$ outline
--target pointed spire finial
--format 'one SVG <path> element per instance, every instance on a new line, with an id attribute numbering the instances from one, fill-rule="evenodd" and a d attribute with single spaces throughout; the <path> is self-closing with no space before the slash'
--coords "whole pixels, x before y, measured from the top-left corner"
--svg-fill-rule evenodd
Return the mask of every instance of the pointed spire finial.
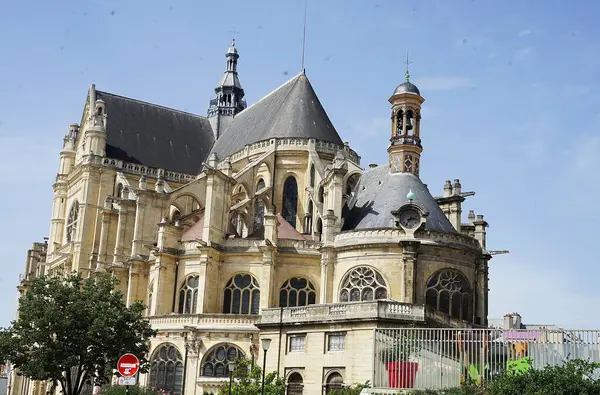
<path id="1" fill-rule="evenodd" d="M 406 82 L 409 82 L 410 79 L 409 64 L 413 63 L 409 61 L 409 55 L 408 50 L 406 56 L 406 60 L 404 63 L 406 64 L 406 68 L 405 77 Z"/>
<path id="2" fill-rule="evenodd" d="M 305 55 L 306 35 L 306 31 L 307 11 L 307 1 L 309 0 L 305 0 L 304 9 L 303 33 L 302 50 L 302 58 L 301 69 L 304 74 L 305 72 Z"/>

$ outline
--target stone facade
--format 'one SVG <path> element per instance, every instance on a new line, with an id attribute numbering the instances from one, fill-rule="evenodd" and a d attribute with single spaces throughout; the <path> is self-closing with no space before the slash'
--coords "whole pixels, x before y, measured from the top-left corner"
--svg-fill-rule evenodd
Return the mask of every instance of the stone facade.
<path id="1" fill-rule="evenodd" d="M 81 125 L 72 125 L 65 138 L 54 189 L 54 201 L 48 243 L 34 244 L 19 289 L 25 293 L 30 280 L 42 274 L 109 272 L 116 277 L 128 303 L 139 299 L 147 305 L 147 316 L 159 333 L 150 343 L 154 371 L 140 379 L 142 384 L 159 385 L 178 393 L 194 394 L 215 390 L 228 381 L 227 360 L 242 355 L 263 364 L 260 338 L 271 338 L 266 367 L 292 381 L 307 394 L 317 394 L 326 387 L 370 380 L 373 369 L 373 329 L 383 327 L 396 327 L 413 323 L 430 326 L 468 327 L 487 324 L 487 269 L 490 256 L 485 249 L 486 221 L 470 212 L 467 223 L 461 223 L 461 204 L 470 193 L 461 193 L 459 180 L 445 186 L 443 196 L 433 199 L 425 186 L 415 201 L 414 193 L 386 197 L 397 221 L 385 227 L 361 226 L 345 230 L 347 215 L 362 187 L 360 157 L 347 145 L 305 136 L 277 137 L 247 143 L 243 148 L 221 159 L 211 154 L 197 174 L 180 173 L 107 156 L 107 121 L 112 115 L 91 87 Z M 421 138 L 427 131 L 419 131 L 421 95 L 403 91 L 392 96 L 392 143 L 389 150 L 390 173 L 408 173 L 417 180 Z M 41 394 L 47 387 L 15 376 L 12 394 Z M 417 134 L 408 139 L 406 108 L 412 109 Z M 454 228 L 430 225 L 437 212 Z M 404 210 L 412 209 L 418 222 L 404 222 Z M 435 208 L 420 206 L 422 196 L 435 203 Z M 173 372 L 164 371 L 167 361 L 172 361 Z M 403 161 L 408 154 L 415 156 L 411 163 Z"/>

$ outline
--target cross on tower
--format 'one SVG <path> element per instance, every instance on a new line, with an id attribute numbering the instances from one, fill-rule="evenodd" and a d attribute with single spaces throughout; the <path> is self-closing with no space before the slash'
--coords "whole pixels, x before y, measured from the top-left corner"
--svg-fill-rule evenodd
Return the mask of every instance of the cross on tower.
<path id="1" fill-rule="evenodd" d="M 409 57 L 408 50 L 406 56 L 406 60 L 404 63 L 406 64 L 406 68 L 405 77 L 406 82 L 409 82 L 410 77 L 409 68 L 409 64 L 413 63 L 409 61 Z"/>
<path id="2" fill-rule="evenodd" d="M 406 56 L 406 61 L 404 62 L 406 65 L 406 72 L 409 72 L 409 64 L 413 63 L 410 60 L 409 62 L 409 57 L 408 50 Z"/>
<path id="3" fill-rule="evenodd" d="M 235 26 L 231 31 L 230 29 L 230 33 L 232 33 L 232 41 L 235 42 L 235 38 L 237 33 L 241 33 L 240 32 L 235 30 Z"/>

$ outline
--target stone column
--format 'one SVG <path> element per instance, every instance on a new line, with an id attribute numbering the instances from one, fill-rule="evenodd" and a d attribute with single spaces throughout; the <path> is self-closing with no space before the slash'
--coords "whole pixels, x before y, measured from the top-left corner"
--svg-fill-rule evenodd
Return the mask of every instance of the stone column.
<path id="1" fill-rule="evenodd" d="M 488 223 L 484 220 L 484 216 L 482 215 L 478 215 L 477 214 L 476 219 L 473 223 L 475 226 L 474 237 L 479 241 L 480 245 L 483 250 L 486 250 L 486 228 L 488 227 Z"/>
<path id="2" fill-rule="evenodd" d="M 332 294 L 333 284 L 332 284 L 334 276 L 333 275 L 333 269 L 335 261 L 335 250 L 331 247 L 322 247 L 321 250 L 321 267 L 320 290 L 320 294 L 319 303 L 322 304 L 327 303 L 331 303 L 335 300 Z"/>
<path id="3" fill-rule="evenodd" d="M 261 249 L 263 253 L 263 259 L 261 271 L 260 286 L 260 294 L 261 298 L 260 305 L 260 310 L 271 307 L 273 280 L 275 276 L 275 270 L 277 247 L 272 245 L 271 243 L 266 242 L 266 245 L 262 246 Z"/>
<path id="4" fill-rule="evenodd" d="M 144 248 L 142 244 L 144 239 L 143 235 L 143 231 L 146 208 L 145 193 L 139 193 L 137 198 L 136 207 L 134 227 L 133 235 L 133 239 L 131 252 L 131 256 L 135 257 L 142 254 L 143 248 Z"/>
<path id="5" fill-rule="evenodd" d="M 111 218 L 113 214 L 111 210 L 112 200 L 106 199 L 104 207 L 102 213 L 100 235 L 97 263 L 96 270 L 105 270 L 105 267 L 108 260 L 107 249 L 108 251 L 108 239 L 109 235 Z"/>
<path id="6" fill-rule="evenodd" d="M 146 263 L 141 260 L 135 260 L 131 259 L 129 267 L 128 276 L 127 306 L 136 301 L 144 301 L 148 285 L 148 271 L 146 268 Z"/>
<path id="7" fill-rule="evenodd" d="M 402 282 L 402 301 L 406 303 L 416 303 L 416 277 L 418 257 L 418 251 L 419 243 L 414 241 L 402 241 L 400 242 L 402 249 L 402 260 L 403 268 L 402 272 L 403 277 Z"/>
<path id="8" fill-rule="evenodd" d="M 185 348 L 185 353 L 187 357 L 186 361 L 184 361 L 185 365 L 184 378 L 185 376 L 185 388 L 183 389 L 183 393 L 188 394 L 195 394 L 196 381 L 199 373 L 200 353 L 201 340 L 197 338 L 196 330 L 192 330 L 186 333 Z M 228 367 L 225 365 L 226 373 L 228 374 Z"/>

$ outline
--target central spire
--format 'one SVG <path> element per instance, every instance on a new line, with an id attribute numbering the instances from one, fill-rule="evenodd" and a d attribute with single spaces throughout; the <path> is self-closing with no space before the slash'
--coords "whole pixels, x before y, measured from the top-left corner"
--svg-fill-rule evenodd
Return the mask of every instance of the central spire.
<path id="1" fill-rule="evenodd" d="M 226 54 L 226 69 L 221 79 L 215 89 L 215 97 L 211 100 L 207 115 L 212 126 L 215 135 L 215 139 L 218 139 L 222 133 L 229 125 L 233 117 L 245 109 L 247 105 L 244 96 L 245 94 L 238 77 L 237 64 L 239 56 L 235 40 L 235 30 L 232 42 Z"/>

